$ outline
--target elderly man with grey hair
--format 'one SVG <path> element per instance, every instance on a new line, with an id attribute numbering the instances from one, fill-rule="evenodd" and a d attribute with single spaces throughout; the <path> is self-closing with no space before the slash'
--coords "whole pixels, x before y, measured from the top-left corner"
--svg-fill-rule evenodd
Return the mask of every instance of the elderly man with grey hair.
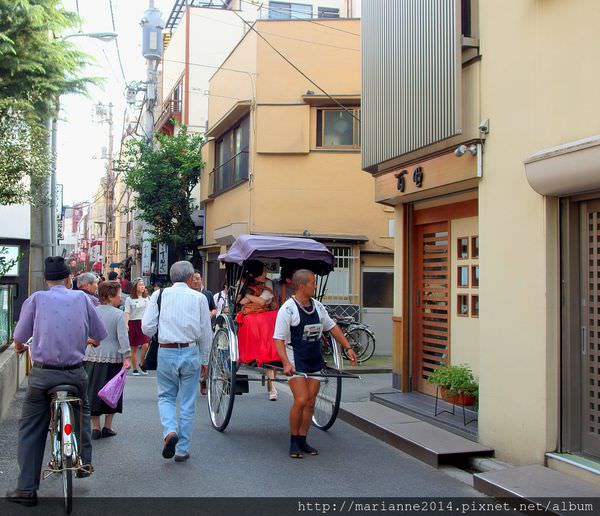
<path id="1" fill-rule="evenodd" d="M 159 345 L 157 375 L 159 412 L 163 430 L 163 445 L 162 456 L 167 459 L 173 458 L 177 462 L 185 462 L 190 456 L 190 445 L 193 428 L 201 362 L 201 355 L 198 343 L 205 345 L 213 339 L 207 298 L 193 288 L 194 269 L 190 262 L 178 261 L 171 266 L 170 275 L 173 286 L 153 293 L 142 319 L 142 330 L 145 335 L 152 336 L 158 332 Z M 177 401 L 179 401 L 179 417 L 177 417 Z"/>
<path id="2" fill-rule="evenodd" d="M 97 297 L 98 285 L 98 278 L 95 274 L 90 272 L 85 273 L 81 274 L 77 277 L 77 288 L 85 292 L 89 297 L 94 306 L 98 306 L 100 303 Z"/>

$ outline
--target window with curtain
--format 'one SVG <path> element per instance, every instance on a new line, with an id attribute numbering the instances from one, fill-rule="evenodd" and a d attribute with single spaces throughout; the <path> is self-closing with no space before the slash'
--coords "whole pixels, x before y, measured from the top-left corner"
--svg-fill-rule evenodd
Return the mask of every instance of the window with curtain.
<path id="1" fill-rule="evenodd" d="M 317 109 L 317 147 L 322 147 L 337 148 L 335 147 L 358 149 L 360 148 L 360 108 L 337 109 L 333 108 L 329 109 Z"/>

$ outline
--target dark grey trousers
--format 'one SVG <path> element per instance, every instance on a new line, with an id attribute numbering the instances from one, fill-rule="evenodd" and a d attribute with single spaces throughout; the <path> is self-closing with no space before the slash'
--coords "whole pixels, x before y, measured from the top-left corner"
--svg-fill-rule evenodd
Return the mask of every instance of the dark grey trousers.
<path id="1" fill-rule="evenodd" d="M 73 404 L 74 409 L 76 434 L 79 438 L 82 460 L 83 464 L 91 464 L 92 453 L 90 421 L 90 411 L 87 396 L 87 374 L 83 368 L 61 371 L 35 368 L 31 369 L 19 427 L 18 446 L 18 461 L 20 472 L 17 488 L 24 491 L 31 492 L 39 490 L 41 471 L 50 419 L 50 397 L 45 393 L 51 388 L 61 384 L 69 384 L 79 387 L 79 396 L 83 401 L 83 429 L 78 429 L 80 420 L 78 404 Z"/>

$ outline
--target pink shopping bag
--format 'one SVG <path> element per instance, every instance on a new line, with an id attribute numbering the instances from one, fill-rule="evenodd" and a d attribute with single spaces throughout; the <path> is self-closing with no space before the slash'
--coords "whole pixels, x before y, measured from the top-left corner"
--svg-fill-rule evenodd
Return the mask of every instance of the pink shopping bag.
<path id="1" fill-rule="evenodd" d="M 116 375 L 98 392 L 98 396 L 108 405 L 112 408 L 116 408 L 119 400 L 123 392 L 125 384 L 127 370 L 124 368 Z"/>

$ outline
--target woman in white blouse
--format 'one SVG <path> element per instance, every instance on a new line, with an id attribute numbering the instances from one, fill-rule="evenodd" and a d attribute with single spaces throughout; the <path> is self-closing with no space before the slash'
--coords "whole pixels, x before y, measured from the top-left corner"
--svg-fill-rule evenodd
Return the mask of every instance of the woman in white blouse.
<path id="1" fill-rule="evenodd" d="M 142 333 L 141 325 L 141 321 L 149 302 L 144 282 L 141 278 L 137 278 L 133 283 L 130 297 L 126 298 L 124 311 L 129 331 L 129 338 L 131 350 L 131 359 L 133 367 L 133 376 L 139 376 L 140 372 L 145 375 L 148 373 L 141 367 L 148 347 L 149 338 Z M 141 346 L 139 361 L 139 372 L 138 369 L 138 348 Z"/>

